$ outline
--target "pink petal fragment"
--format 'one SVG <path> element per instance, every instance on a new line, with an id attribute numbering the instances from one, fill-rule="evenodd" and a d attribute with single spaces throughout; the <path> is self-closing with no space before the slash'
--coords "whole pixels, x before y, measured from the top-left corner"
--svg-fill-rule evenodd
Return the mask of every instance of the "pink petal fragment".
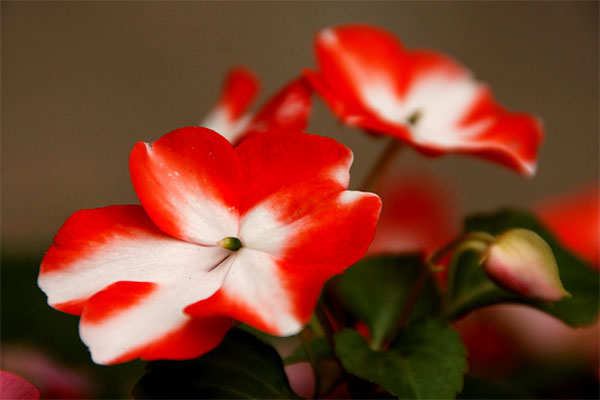
<path id="1" fill-rule="evenodd" d="M 18 399 L 29 400 L 35 400 L 40 398 L 40 392 L 35 386 L 25 379 L 17 375 L 4 371 L 0 371 L 0 398 L 4 400 Z"/>

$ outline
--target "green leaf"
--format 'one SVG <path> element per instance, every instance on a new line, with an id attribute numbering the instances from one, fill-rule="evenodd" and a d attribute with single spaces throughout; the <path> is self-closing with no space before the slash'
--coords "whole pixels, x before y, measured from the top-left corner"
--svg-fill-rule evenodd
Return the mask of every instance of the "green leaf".
<path id="1" fill-rule="evenodd" d="M 347 329 L 336 334 L 335 339 L 336 344 L 335 351 L 347 371 L 363 379 L 376 383 L 390 393 L 401 398 L 421 399 L 430 398 L 453 398 L 461 390 L 463 383 L 463 375 L 467 372 L 466 351 L 458 333 L 444 321 L 434 320 L 427 320 L 414 323 L 405 328 L 386 351 L 373 351 L 358 332 Z"/>
<path id="2" fill-rule="evenodd" d="M 228 398 L 268 399 L 298 398 L 291 390 L 281 359 L 275 349 L 248 333 L 238 329 L 232 329 L 216 349 L 196 359 L 183 361 L 156 361 L 147 363 L 147 372 L 138 382 L 133 390 L 133 396 L 138 399 L 143 398 L 153 399 L 176 398 Z"/>
<path id="3" fill-rule="evenodd" d="M 465 375 L 465 380 L 463 389 L 457 398 L 460 399 L 527 399 L 534 398 L 531 394 L 511 382 L 497 382 L 485 380 L 475 376 L 469 375 Z"/>
<path id="4" fill-rule="evenodd" d="M 327 339 L 328 338 L 314 338 L 309 341 L 308 344 L 312 353 L 315 358 L 315 361 L 334 358 L 332 350 Z M 303 345 L 300 345 L 293 353 L 283 359 L 285 365 L 289 365 L 301 362 L 310 362 L 309 358 Z"/>
<path id="5" fill-rule="evenodd" d="M 353 314 L 368 325 L 374 347 L 378 347 L 391 336 L 403 311 L 404 307 L 419 276 L 423 272 L 428 272 L 418 256 L 385 256 L 363 260 L 350 268 L 341 276 L 340 289 L 343 303 Z M 440 300 L 435 283 L 429 273 L 419 293 L 408 321 L 414 320 L 426 315 L 431 315 L 437 312 L 440 306 Z"/>
<path id="6" fill-rule="evenodd" d="M 545 227 L 530 213 L 512 210 L 504 210 L 490 215 L 479 215 L 468 218 L 466 222 L 466 232 L 483 231 L 496 235 L 513 228 L 524 228 L 534 231 L 544 239 L 551 247 L 558 265 L 561 280 L 565 288 L 573 296 L 554 303 L 533 300 L 522 297 L 500 288 L 490 281 L 478 264 L 478 258 L 473 254 L 466 254 L 461 258 L 456 271 L 452 300 L 450 318 L 456 318 L 467 313 L 473 309 L 487 305 L 502 302 L 517 302 L 527 304 L 555 316 L 571 326 L 579 326 L 593 323 L 597 318 L 600 307 L 599 288 L 598 284 L 599 274 L 589 265 L 563 247 Z"/>

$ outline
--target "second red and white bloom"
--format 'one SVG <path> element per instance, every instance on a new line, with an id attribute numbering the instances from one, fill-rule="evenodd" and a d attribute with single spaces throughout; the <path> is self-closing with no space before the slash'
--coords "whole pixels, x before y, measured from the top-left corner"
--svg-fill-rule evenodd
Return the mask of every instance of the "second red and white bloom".
<path id="1" fill-rule="evenodd" d="M 380 198 L 373 194 L 347 190 L 352 152 L 332 139 L 305 134 L 265 133 L 246 140 L 235 148 L 222 136 L 206 128 L 182 128 L 166 135 L 153 143 L 137 143 L 130 156 L 130 174 L 141 205 L 115 206 L 77 212 L 67 220 L 44 257 L 38 282 L 53 308 L 80 316 L 80 334 L 96 363 L 107 364 L 135 359 L 185 359 L 201 355 L 218 344 L 234 319 L 275 335 L 296 334 L 310 318 L 324 281 L 360 259 L 372 240 L 381 205 Z"/>
<path id="2" fill-rule="evenodd" d="M 407 50 L 397 38 L 385 30 L 368 25 L 356 24 L 339 26 L 321 31 L 316 40 L 316 56 L 319 69 L 305 72 L 313 87 L 337 116 L 347 124 L 360 127 L 372 133 L 391 135 L 426 154 L 435 155 L 452 152 L 476 155 L 501 163 L 529 176 L 536 172 L 537 152 L 544 135 L 540 119 L 527 114 L 511 112 L 498 104 L 487 86 L 475 80 L 467 69 L 446 55 L 430 50 Z"/>
<path id="3" fill-rule="evenodd" d="M 230 70 L 226 77 L 220 98 L 215 106 L 199 125 L 213 130 L 219 133 L 235 145 L 257 134 L 276 131 L 293 132 L 304 132 L 307 126 L 312 104 L 311 97 L 312 91 L 309 85 L 303 77 L 292 80 L 266 101 L 254 116 L 247 111 L 258 90 L 258 81 L 248 69 L 237 67 Z"/>

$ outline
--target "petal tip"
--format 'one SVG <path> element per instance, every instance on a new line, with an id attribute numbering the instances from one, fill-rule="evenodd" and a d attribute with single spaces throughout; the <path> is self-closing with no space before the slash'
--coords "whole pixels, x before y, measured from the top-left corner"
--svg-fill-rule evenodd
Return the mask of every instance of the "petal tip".
<path id="1" fill-rule="evenodd" d="M 317 41 L 318 41 L 323 44 L 328 45 L 333 45 L 337 42 L 337 37 L 333 29 L 334 28 L 325 28 L 320 31 L 317 36 Z"/>

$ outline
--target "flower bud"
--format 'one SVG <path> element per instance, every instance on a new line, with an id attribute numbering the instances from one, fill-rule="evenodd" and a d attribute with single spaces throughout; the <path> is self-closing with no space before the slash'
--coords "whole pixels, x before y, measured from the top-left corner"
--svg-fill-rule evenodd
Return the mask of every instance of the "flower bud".
<path id="1" fill-rule="evenodd" d="M 570 294 L 564 288 L 560 279 L 558 267 L 550 246 L 537 234 L 529 230 L 516 228 L 509 230 L 499 235 L 496 241 L 488 249 L 483 261 L 483 268 L 491 279 L 500 286 L 524 296 L 540 300 L 557 301 Z"/>

